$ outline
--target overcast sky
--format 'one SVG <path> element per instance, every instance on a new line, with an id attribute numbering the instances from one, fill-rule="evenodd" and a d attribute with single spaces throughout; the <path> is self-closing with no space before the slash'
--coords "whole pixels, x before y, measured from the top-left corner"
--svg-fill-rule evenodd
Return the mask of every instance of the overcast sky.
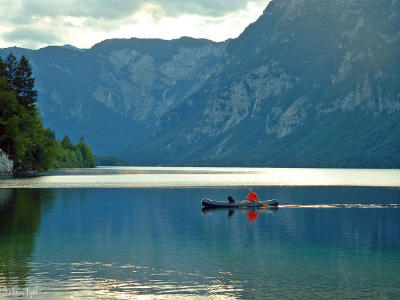
<path id="1" fill-rule="evenodd" d="M 113 38 L 129 38 L 133 37 L 170 39 L 185 36 L 211 39 L 215 41 L 221 41 L 238 36 L 246 26 L 253 22 L 260 16 L 270 0 L 0 0 L 0 48 L 16 46 L 34 49 L 49 45 L 57 45 L 70 44 L 80 48 L 88 48 L 103 40 Z"/>

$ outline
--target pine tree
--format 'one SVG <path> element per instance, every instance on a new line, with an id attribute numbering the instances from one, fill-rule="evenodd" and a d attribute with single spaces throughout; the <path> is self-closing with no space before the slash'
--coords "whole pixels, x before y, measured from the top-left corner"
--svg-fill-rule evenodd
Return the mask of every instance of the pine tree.
<path id="1" fill-rule="evenodd" d="M 63 148 L 69 150 L 74 150 L 75 147 L 74 146 L 70 140 L 68 136 L 65 136 L 62 141 L 62 143 L 61 143 Z"/>
<path id="2" fill-rule="evenodd" d="M 15 89 L 17 92 L 17 98 L 20 103 L 25 107 L 31 110 L 35 109 L 37 100 L 37 92 L 34 88 L 34 83 L 35 79 L 32 76 L 32 68 L 28 60 L 25 56 L 22 56 L 18 64 L 16 69 L 14 81 L 15 85 Z"/>
<path id="3" fill-rule="evenodd" d="M 6 78 L 7 76 L 7 72 L 6 65 L 0 55 L 0 78 Z"/>
<path id="4" fill-rule="evenodd" d="M 6 68 L 6 78 L 9 85 L 15 90 L 16 90 L 15 85 L 16 71 L 18 66 L 18 62 L 15 56 L 11 53 L 7 56 L 5 64 Z"/>

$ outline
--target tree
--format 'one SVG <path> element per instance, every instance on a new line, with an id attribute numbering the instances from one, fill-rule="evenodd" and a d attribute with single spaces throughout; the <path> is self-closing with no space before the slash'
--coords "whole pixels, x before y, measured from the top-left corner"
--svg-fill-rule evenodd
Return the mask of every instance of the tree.
<path id="1" fill-rule="evenodd" d="M 0 148 L 9 155 L 12 160 L 21 159 L 25 150 L 23 139 L 23 133 L 19 130 L 22 126 L 23 118 L 23 109 L 16 99 L 16 94 L 14 90 L 12 90 L 5 78 L 0 78 Z"/>
<path id="2" fill-rule="evenodd" d="M 41 128 L 40 135 L 37 139 L 34 149 L 33 157 L 34 159 L 34 169 L 41 171 L 47 170 L 51 168 L 55 161 L 58 149 L 56 140 L 54 132 L 49 129 L 45 129 Z"/>
<path id="3" fill-rule="evenodd" d="M 6 68 L 6 78 L 8 83 L 12 89 L 16 90 L 15 85 L 16 72 L 18 64 L 16 57 L 11 53 L 7 56 L 5 64 Z"/>
<path id="4" fill-rule="evenodd" d="M 6 65 L 0 55 L 0 78 L 7 78 L 7 72 Z"/>
<path id="5" fill-rule="evenodd" d="M 62 141 L 61 144 L 63 148 L 69 150 L 73 151 L 75 148 L 71 141 L 70 140 L 68 136 L 65 136 Z"/>
<path id="6" fill-rule="evenodd" d="M 54 132 L 49 129 L 43 128 L 43 124 L 38 110 L 36 106 L 37 98 L 37 91 L 34 90 L 34 78 L 32 78 L 32 69 L 27 58 L 23 55 L 19 61 L 11 52 L 4 63 L 0 56 L 0 147 L 9 157 L 14 163 L 14 170 L 23 175 L 30 173 L 29 171 L 43 171 L 55 167 L 95 167 L 95 161 L 94 156 L 89 146 L 84 142 L 83 138 L 74 146 L 67 135 L 62 142 L 56 140 Z"/>
<path id="7" fill-rule="evenodd" d="M 14 169 L 21 168 L 25 170 L 44 170 L 50 167 L 55 156 L 55 136 L 50 130 L 44 129 L 38 112 L 34 103 L 36 100 L 36 92 L 32 90 L 34 81 L 30 78 L 31 74 L 31 69 L 26 58 L 22 58 L 18 65 L 15 57 L 10 53 L 5 64 L 0 60 L 0 102 L 0 148 L 7 153 L 10 158 L 14 163 Z M 11 88 L 14 86 L 19 86 L 19 88 Z M 19 78 L 14 77 L 18 74 Z"/>
<path id="8" fill-rule="evenodd" d="M 82 155 L 83 163 L 84 167 L 88 167 L 90 168 L 95 167 L 95 159 L 93 154 L 90 148 L 85 142 L 83 138 L 81 138 L 79 142 L 76 145 L 76 150 L 80 152 Z"/>
<path id="9" fill-rule="evenodd" d="M 21 105 L 25 107 L 30 110 L 35 109 L 37 100 L 37 92 L 34 88 L 34 83 L 35 79 L 32 76 L 32 68 L 28 60 L 25 56 L 22 56 L 16 68 L 15 72 L 14 83 L 14 87 L 17 92 L 17 98 Z"/>

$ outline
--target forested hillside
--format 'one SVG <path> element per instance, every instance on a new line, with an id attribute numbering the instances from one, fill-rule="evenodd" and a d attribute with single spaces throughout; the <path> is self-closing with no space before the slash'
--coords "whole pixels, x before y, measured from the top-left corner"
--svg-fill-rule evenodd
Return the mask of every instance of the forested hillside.
<path id="1" fill-rule="evenodd" d="M 34 86 L 35 80 L 32 76 L 32 68 L 27 58 L 23 56 L 18 60 L 11 52 L 4 61 L 0 56 L 0 147 L 14 163 L 14 174 L 23 176 L 33 174 L 56 167 L 95 167 L 94 154 L 82 138 L 74 147 L 67 136 L 62 142 L 56 140 L 54 132 L 49 129 L 44 128 L 37 105 L 38 94 Z"/>

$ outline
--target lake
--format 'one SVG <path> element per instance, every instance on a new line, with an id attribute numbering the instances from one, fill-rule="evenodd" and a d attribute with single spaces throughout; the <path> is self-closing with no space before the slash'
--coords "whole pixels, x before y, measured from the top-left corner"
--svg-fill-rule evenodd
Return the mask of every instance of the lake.
<path id="1" fill-rule="evenodd" d="M 98 168 L 91 170 L 62 170 L 37 178 L 0 180 L 0 196 L 7 205 L 0 211 L 0 298 L 24 296 L 41 299 L 94 298 L 104 299 L 149 298 L 293 299 L 400 299 L 400 179 L 398 170 L 264 169 L 220 168 L 128 168 Z M 224 201 L 229 194 L 237 200 L 244 199 L 250 184 L 262 199 L 278 199 L 281 204 L 279 209 L 237 210 L 202 210 L 200 202 L 203 197 Z"/>
<path id="2" fill-rule="evenodd" d="M 63 169 L 46 173 L 42 176 L 32 178 L 0 180 L 0 188 L 133 188 L 146 187 L 150 188 L 159 187 L 215 187 L 238 186 L 367 186 L 400 187 L 400 170 L 396 169 L 389 170 L 347 169 L 309 169 L 299 168 L 295 169 L 285 168 L 235 168 L 171 167 L 98 167 L 91 169 Z"/>

